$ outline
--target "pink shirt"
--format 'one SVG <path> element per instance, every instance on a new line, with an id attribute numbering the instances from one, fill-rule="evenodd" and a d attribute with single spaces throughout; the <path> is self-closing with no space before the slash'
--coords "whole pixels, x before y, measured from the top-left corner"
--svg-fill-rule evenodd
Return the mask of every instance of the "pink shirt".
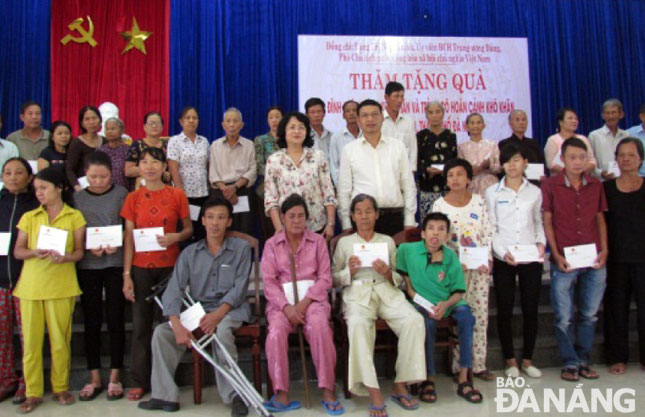
<path id="1" fill-rule="evenodd" d="M 328 302 L 328 291 L 332 285 L 332 281 L 329 257 L 326 240 L 320 235 L 305 229 L 302 239 L 294 256 L 297 280 L 314 280 L 314 284 L 307 292 L 306 297 L 318 302 Z M 281 311 L 288 303 L 282 285 L 286 283 L 291 283 L 291 277 L 289 255 L 291 250 L 284 230 L 271 237 L 266 243 L 262 254 L 261 271 L 264 283 L 264 293 L 267 301 L 266 314 L 275 311 Z"/>
<path id="2" fill-rule="evenodd" d="M 552 170 L 555 158 L 560 152 L 561 147 L 565 139 L 558 133 L 556 133 L 548 138 L 544 149 L 547 168 Z M 587 147 L 587 161 L 596 165 L 596 161 L 592 146 L 587 138 L 582 135 L 576 134 L 573 136 L 582 140 Z M 556 163 L 562 167 L 563 167 L 563 163 L 561 159 Z"/>

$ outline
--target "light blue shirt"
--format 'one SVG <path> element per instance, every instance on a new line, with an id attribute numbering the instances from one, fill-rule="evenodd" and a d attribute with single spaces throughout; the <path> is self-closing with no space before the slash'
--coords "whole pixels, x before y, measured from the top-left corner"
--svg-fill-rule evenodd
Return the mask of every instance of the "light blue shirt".
<path id="1" fill-rule="evenodd" d="M 356 139 L 349 131 L 346 126 L 343 130 L 332 135 L 329 147 L 329 159 L 331 176 L 335 185 L 338 184 L 338 177 L 340 166 L 340 159 L 342 154 L 342 150 L 345 145 Z M 359 128 L 358 138 L 362 136 L 362 133 Z"/>
<path id="2" fill-rule="evenodd" d="M 628 129 L 627 131 L 630 137 L 632 137 L 639 138 L 643 144 L 644 148 L 645 146 L 645 130 L 642 124 L 639 124 Z M 641 176 L 645 176 L 645 162 L 644 160 L 640 170 L 639 171 L 639 175 Z"/>

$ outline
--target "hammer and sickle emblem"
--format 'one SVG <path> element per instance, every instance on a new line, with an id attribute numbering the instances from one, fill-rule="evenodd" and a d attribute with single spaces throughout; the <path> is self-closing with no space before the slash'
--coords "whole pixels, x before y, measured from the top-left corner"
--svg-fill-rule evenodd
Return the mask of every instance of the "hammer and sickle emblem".
<path id="1" fill-rule="evenodd" d="M 72 31 L 78 32 L 82 36 L 75 37 L 70 34 L 68 34 L 61 39 L 61 43 L 65 45 L 71 41 L 78 43 L 83 43 L 87 42 L 93 47 L 97 46 L 97 42 L 93 39 L 94 27 L 93 23 L 90 17 L 86 16 L 89 23 L 89 28 L 87 32 L 82 25 L 84 23 L 84 19 L 80 17 L 76 19 L 67 26 Z"/>

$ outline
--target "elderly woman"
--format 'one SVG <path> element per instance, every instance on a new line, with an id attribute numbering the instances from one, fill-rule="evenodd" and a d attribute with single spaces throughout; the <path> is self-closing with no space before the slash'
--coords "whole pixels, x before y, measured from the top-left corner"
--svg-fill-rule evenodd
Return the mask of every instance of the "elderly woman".
<path id="1" fill-rule="evenodd" d="M 67 179 L 70 185 L 77 191 L 81 190 L 84 187 L 78 181 L 78 179 L 85 176 L 85 171 L 84 160 L 87 155 L 93 152 L 105 143 L 104 138 L 97 134 L 101 128 L 102 119 L 100 113 L 96 107 L 92 106 L 84 106 L 79 113 L 79 125 L 82 133 L 79 137 L 71 139 L 67 152 L 67 157 L 65 166 Z"/>
<path id="2" fill-rule="evenodd" d="M 501 170 L 499 162 L 499 149 L 496 143 L 483 138 L 483 131 L 486 126 L 482 115 L 478 113 L 470 113 L 466 119 L 466 128 L 470 137 L 469 141 L 463 143 L 458 146 L 458 157 L 468 161 L 472 167 L 473 175 L 469 190 L 483 197 L 486 189 L 491 185 L 498 181 L 497 175 Z"/>
<path id="3" fill-rule="evenodd" d="M 129 146 L 123 141 L 124 127 L 123 121 L 116 117 L 111 117 L 105 121 L 105 135 L 106 143 L 98 149 L 109 156 L 111 163 L 111 180 L 113 184 L 128 189 L 128 182 L 125 173 L 125 166 L 127 154 L 129 150 Z"/>
<path id="4" fill-rule="evenodd" d="M 325 155 L 322 151 L 312 149 L 313 142 L 309 120 L 303 113 L 293 112 L 287 114 L 281 121 L 277 129 L 279 151 L 270 156 L 266 165 L 265 188 L 265 211 L 271 218 L 276 233 L 281 231 L 283 227 L 279 212 L 279 207 L 288 196 L 294 193 L 300 194 L 306 202 L 309 212 L 307 227 L 314 232 L 323 233 L 328 240 L 334 234 L 336 199 L 329 168 Z"/>
<path id="5" fill-rule="evenodd" d="M 637 311 L 639 342 L 639 352 L 641 367 L 645 371 L 645 296 L 645 201 L 645 180 L 637 174 L 643 161 L 644 152 L 642 142 L 636 138 L 627 138 L 620 141 L 614 153 L 620 170 L 620 177 L 603 182 L 608 208 L 606 215 L 608 226 L 609 254 L 607 285 L 605 296 L 605 338 L 611 374 L 620 375 L 625 373 L 629 350 L 628 337 L 630 304 L 633 295 L 637 304 Z"/>
<path id="6" fill-rule="evenodd" d="M 426 108 L 426 116 L 428 123 L 428 128 L 422 130 L 417 133 L 417 145 L 418 149 L 417 170 L 419 177 L 419 194 L 420 218 L 424 219 L 429 212 L 434 202 L 445 194 L 445 180 L 442 169 L 446 162 L 457 157 L 457 141 L 455 133 L 443 127 L 443 121 L 445 112 L 442 104 L 437 101 L 429 102 Z"/>
<path id="7" fill-rule="evenodd" d="M 544 150 L 547 168 L 551 171 L 552 175 L 561 172 L 564 168 L 563 160 L 561 157 L 560 149 L 565 140 L 576 137 L 582 140 L 587 147 L 587 163 L 585 167 L 585 172 L 590 173 L 594 171 L 596 166 L 596 160 L 594 156 L 593 149 L 589 141 L 585 136 L 575 133 L 579 124 L 578 117 L 574 109 L 566 107 L 559 110 L 556 118 L 558 126 L 557 132 L 553 135 L 549 137 L 545 146 Z"/>

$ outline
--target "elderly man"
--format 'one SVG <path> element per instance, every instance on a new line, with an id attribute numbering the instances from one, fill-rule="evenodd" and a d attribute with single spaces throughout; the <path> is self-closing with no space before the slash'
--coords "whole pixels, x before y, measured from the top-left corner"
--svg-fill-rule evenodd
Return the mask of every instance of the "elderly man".
<path id="1" fill-rule="evenodd" d="M 382 128 L 384 135 L 390 137 L 398 139 L 405 145 L 411 170 L 416 171 L 417 167 L 417 151 L 416 130 L 413 118 L 401 114 L 401 108 L 403 104 L 405 91 L 402 84 L 395 81 L 391 81 L 386 84 L 385 92 L 384 96 L 386 105 L 385 109 L 383 113 L 384 119 Z"/>
<path id="2" fill-rule="evenodd" d="M 624 117 L 623 104 L 617 99 L 613 98 L 607 100 L 603 103 L 601 117 L 605 123 L 603 127 L 589 133 L 589 141 L 593 149 L 597 162 L 594 175 L 602 181 L 618 177 L 618 171 L 611 166 L 617 167 L 615 160 L 615 151 L 618 144 L 622 139 L 629 137 L 629 134 L 618 126 L 620 121 Z"/>
<path id="3" fill-rule="evenodd" d="M 329 151 L 330 168 L 332 179 L 334 184 L 338 184 L 338 176 L 340 165 L 341 152 L 345 145 L 353 141 L 361 135 L 361 131 L 358 122 L 358 116 L 357 112 L 358 104 L 355 100 L 348 100 L 343 105 L 343 118 L 346 122 L 346 127 L 341 131 L 336 133 L 332 136 Z"/>
<path id="4" fill-rule="evenodd" d="M 333 258 L 333 276 L 335 286 L 343 287 L 343 313 L 347 323 L 349 340 L 349 390 L 358 395 L 369 395 L 371 400 L 370 413 L 371 417 L 382 417 L 386 415 L 384 399 L 380 391 L 373 359 L 375 335 L 375 320 L 379 317 L 385 320 L 390 328 L 398 336 L 398 353 L 392 399 L 406 409 L 418 408 L 418 402 L 409 395 L 406 385 L 425 380 L 424 368 L 425 362 L 424 349 L 425 327 L 423 318 L 406 299 L 404 293 L 398 288 L 402 280 L 401 276 L 395 272 L 396 247 L 392 238 L 386 235 L 375 233 L 374 228 L 378 215 L 378 205 L 374 198 L 365 194 L 359 194 L 352 200 L 350 211 L 358 232 L 340 239 Z M 363 264 L 356 250 L 357 245 L 367 245 L 366 251 L 375 246 L 387 247 L 387 255 L 385 259 L 378 258 L 370 263 Z"/>
<path id="5" fill-rule="evenodd" d="M 36 102 L 31 100 L 23 103 L 21 107 L 20 115 L 20 119 L 24 126 L 23 128 L 13 132 L 7 136 L 7 140 L 14 143 L 18 149 L 20 156 L 28 160 L 33 161 L 37 160 L 42 150 L 47 147 L 50 136 L 50 132 L 41 127 L 42 117 L 42 110 L 40 105 Z"/>
<path id="6" fill-rule="evenodd" d="M 268 371 L 276 393 L 264 407 L 273 412 L 293 410 L 300 407 L 299 401 L 289 401 L 289 387 L 288 336 L 301 324 L 303 333 L 309 344 L 318 379 L 318 387 L 323 390 L 322 408 L 330 415 L 342 414 L 345 410 L 337 400 L 334 392 L 336 355 L 332 333 L 329 323 L 331 307 L 327 296 L 332 283 L 329 257 L 325 239 L 320 235 L 308 230 L 306 224 L 308 213 L 304 199 L 299 194 L 292 194 L 281 204 L 281 216 L 284 228 L 266 242 L 262 258 L 261 269 L 267 303 L 266 312 L 268 327 L 266 342 L 266 352 Z M 298 302 L 295 301 L 291 271 L 290 255 L 293 255 L 295 272 L 298 283 Z"/>
<path id="7" fill-rule="evenodd" d="M 351 229 L 350 210 L 350 202 L 353 197 L 362 193 L 374 196 L 381 210 L 375 228 L 377 232 L 392 236 L 407 227 L 416 227 L 415 216 L 417 206 L 416 189 L 405 146 L 398 140 L 381 133 L 383 122 L 382 106 L 374 100 L 366 99 L 358 105 L 359 124 L 363 133 L 362 137 L 346 145 L 342 151 L 337 195 L 339 203 L 339 213 L 344 231 Z"/>
<path id="8" fill-rule="evenodd" d="M 251 319 L 251 310 L 246 300 L 252 257 L 251 248 L 244 240 L 226 236 L 226 231 L 232 224 L 232 204 L 222 197 L 212 197 L 203 204 L 201 221 L 206 230 L 206 238 L 188 246 L 180 255 L 162 299 L 164 315 L 169 317 L 170 321 L 159 325 L 155 330 L 152 341 L 153 362 L 151 380 L 151 400 L 138 403 L 139 408 L 150 410 L 179 411 L 179 390 L 174 380 L 175 371 L 186 348 L 191 346 L 192 334 L 181 323 L 179 317 L 182 305 L 182 295 L 185 288 L 189 286 L 191 295 L 195 301 L 200 302 L 207 314 L 200 319 L 200 329 L 207 334 L 214 333 L 233 359 L 237 361 L 237 351 L 233 332 Z M 247 407 L 224 376 L 216 371 L 216 383 L 218 392 L 224 403 L 232 403 L 232 417 L 240 417 L 248 414 Z M 218 353 L 214 359 L 223 364 L 226 360 Z"/>
<path id="9" fill-rule="evenodd" d="M 215 190 L 214 195 L 222 196 L 234 205 L 238 204 L 239 200 L 246 199 L 248 203 L 245 208 L 234 215 L 234 229 L 252 236 L 254 227 L 254 218 L 251 211 L 255 206 L 254 193 L 249 190 L 254 185 L 257 175 L 257 166 L 255 158 L 255 149 L 253 141 L 240 136 L 240 132 L 244 125 L 241 112 L 233 106 L 224 112 L 222 126 L 226 132 L 225 136 L 214 141 L 210 146 L 209 175 L 209 181 Z"/>

